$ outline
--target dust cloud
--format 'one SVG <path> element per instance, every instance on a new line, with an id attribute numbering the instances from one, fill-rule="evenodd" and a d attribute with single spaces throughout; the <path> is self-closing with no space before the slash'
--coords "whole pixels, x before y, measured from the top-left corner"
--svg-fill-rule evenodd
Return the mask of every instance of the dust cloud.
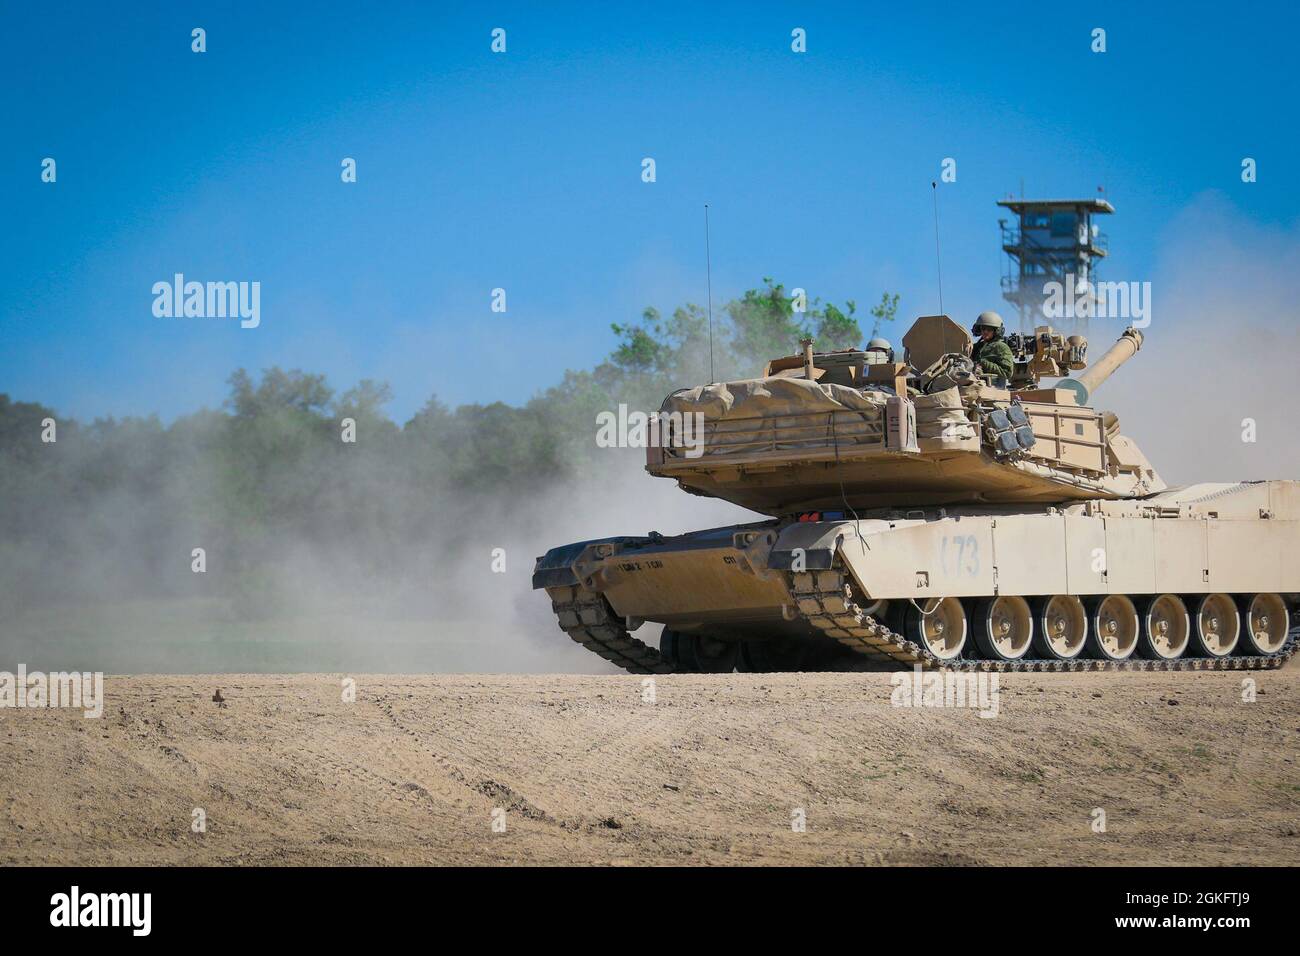
<path id="1" fill-rule="evenodd" d="M 595 449 L 593 419 L 587 463 L 573 478 L 523 478 L 498 491 L 487 477 L 474 488 L 424 487 L 385 474 L 391 464 L 379 453 L 335 476 L 311 507 L 286 527 L 252 535 L 214 528 L 208 511 L 223 492 L 216 481 L 171 462 L 160 486 L 134 488 L 119 481 L 104 492 L 86 486 L 75 499 L 62 498 L 31 519 L 43 534 L 40 542 L 0 542 L 0 662 L 13 670 L 21 661 L 31 669 L 117 673 L 324 672 L 334 673 L 613 672 L 613 667 L 573 643 L 558 627 L 545 592 L 530 588 L 534 559 L 559 544 L 620 534 L 672 533 L 757 519 L 755 514 L 719 501 L 683 494 L 673 482 L 644 473 L 644 449 Z M 50 446 L 50 454 L 78 455 L 76 438 Z M 206 569 L 194 574 L 191 550 L 204 546 Z M 657 627 L 647 624 L 639 636 L 656 643 Z M 304 469 L 295 465 L 289 476 L 302 481 Z M 147 459 L 132 466 L 148 473 Z"/>
<path id="2" fill-rule="evenodd" d="M 1300 478 L 1300 310 L 1296 303 L 1296 281 L 1300 274 L 1300 229 L 1265 228 L 1250 222 L 1219 194 L 1200 196 L 1164 233 L 1152 286 L 1154 307 L 1143 350 L 1096 391 L 1095 402 L 1118 413 L 1123 431 L 1135 439 L 1169 485 L 1260 479 Z M 1116 337 L 1123 323 L 1095 324 L 1090 331 L 1090 352 L 1095 359 Z M 1254 422 L 1254 441 L 1247 441 L 1249 420 Z M 1106 279 L 1128 279 L 1111 272 Z"/>
<path id="3" fill-rule="evenodd" d="M 609 673 L 613 668 L 574 644 L 557 627 L 545 595 L 529 586 L 534 559 L 559 544 L 613 535 L 678 532 L 753 520 L 758 516 L 726 503 L 684 494 L 671 481 L 646 475 L 642 449 L 594 449 L 595 421 L 590 427 L 591 452 L 573 477 L 533 477 L 514 465 L 482 480 L 433 486 L 391 473 L 397 467 L 380 452 L 341 468 L 278 436 L 272 469 L 253 478 L 271 519 L 283 502 L 310 502 L 281 533 L 253 513 L 239 529 L 223 526 L 229 496 L 251 486 L 213 473 L 209 435 L 197 420 L 191 437 L 193 456 L 159 449 L 155 433 L 145 428 L 121 461 L 61 464 L 76 480 L 57 494 L 42 494 L 41 463 L 30 467 L 20 496 L 13 446 L 0 461 L 0 489 L 7 503 L 0 543 L 0 668 L 148 673 L 265 672 L 404 673 Z M 1251 224 L 1221 196 L 1200 197 L 1160 238 L 1151 323 L 1143 350 L 1096 393 L 1170 484 L 1300 476 L 1300 421 L 1296 420 L 1300 328 L 1292 284 L 1300 272 L 1300 232 Z M 1094 358 L 1109 345 L 1124 323 L 1094 323 L 1089 331 Z M 191 573 L 190 552 L 205 545 L 208 564 L 205 574 Z M 59 441 L 59 455 L 78 455 L 77 439 Z M 216 458 L 236 476 L 247 462 Z M 1247 419 L 1254 421 L 1256 441 L 1242 441 Z M 300 484 L 330 474 L 305 497 Z M 87 428 L 80 441 L 93 445 L 95 429 Z M 655 625 L 638 634 L 654 642 Z M 300 455 L 281 469 L 280 458 Z"/>

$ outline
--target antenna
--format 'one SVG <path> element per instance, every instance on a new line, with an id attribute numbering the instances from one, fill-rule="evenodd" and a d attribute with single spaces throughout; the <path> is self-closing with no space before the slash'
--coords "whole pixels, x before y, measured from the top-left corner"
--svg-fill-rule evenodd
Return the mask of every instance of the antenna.
<path id="1" fill-rule="evenodd" d="M 713 331 L 711 308 L 711 256 L 709 234 L 709 206 L 706 202 L 704 206 L 705 215 L 706 249 L 706 273 L 708 289 L 708 298 L 707 302 L 708 308 L 709 345 L 710 373 L 710 382 L 715 381 L 714 364 Z"/>
<path id="2" fill-rule="evenodd" d="M 939 314 L 944 315 L 942 293 L 942 282 L 940 248 L 939 231 L 939 224 L 937 200 L 937 183 L 932 180 L 932 191 L 934 203 L 935 234 L 936 244 L 936 262 L 938 277 L 939 309 Z"/>

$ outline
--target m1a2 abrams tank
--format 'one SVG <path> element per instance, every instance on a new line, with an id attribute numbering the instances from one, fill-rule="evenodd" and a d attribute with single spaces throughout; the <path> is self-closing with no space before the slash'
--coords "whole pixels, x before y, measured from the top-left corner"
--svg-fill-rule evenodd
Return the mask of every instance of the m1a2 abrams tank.
<path id="1" fill-rule="evenodd" d="M 1044 328 L 1008 340 L 1017 361 L 1010 381 L 995 381 L 974 372 L 968 332 L 944 316 L 920 317 L 904 338 L 905 362 L 881 364 L 866 352 L 812 352 L 773 360 L 759 378 L 681 390 L 665 399 L 646 466 L 651 475 L 674 479 L 684 491 L 724 499 L 769 516 L 769 520 L 670 536 L 615 537 L 557 547 L 537 560 L 532 586 L 546 590 L 563 631 L 593 652 L 633 673 L 910 668 L 1012 670 L 1273 668 L 1287 660 L 1297 647 L 1291 625 L 1300 595 L 1300 481 L 1261 481 L 1168 488 L 1112 413 L 1095 410 L 1091 395 L 1142 346 L 1142 333 L 1132 328 L 1088 368 L 1085 341 Z M 664 625 L 658 640 L 641 638 L 649 621 Z"/>

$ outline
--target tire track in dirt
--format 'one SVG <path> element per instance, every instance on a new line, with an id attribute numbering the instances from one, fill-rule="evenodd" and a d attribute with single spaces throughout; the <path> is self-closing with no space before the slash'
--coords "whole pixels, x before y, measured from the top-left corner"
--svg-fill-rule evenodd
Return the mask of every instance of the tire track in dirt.
<path id="1" fill-rule="evenodd" d="M 458 803 L 468 803 L 464 798 L 465 792 L 476 794 L 494 807 L 501 806 L 508 812 L 513 811 L 530 820 L 559 826 L 568 829 L 577 829 L 581 825 L 573 821 L 557 818 L 516 792 L 509 786 L 491 778 L 475 779 L 427 744 L 423 735 L 407 726 L 399 717 L 389 695 L 380 694 L 373 697 L 376 706 L 398 732 L 408 738 L 416 749 L 433 764 L 442 777 L 438 790 Z M 427 777 L 428 766 L 412 760 L 397 747 L 391 746 L 386 749 L 390 756 L 415 778 Z M 446 786 L 448 781 L 456 786 Z"/>
<path id="2" fill-rule="evenodd" d="M 572 728 L 561 741 L 572 745 L 570 759 L 552 762 L 555 771 L 536 773 L 535 786 L 547 792 L 564 791 L 572 782 L 597 777 L 626 782 L 646 779 L 647 758 L 654 753 L 671 760 L 671 749 L 685 729 L 673 727 L 679 718 L 652 705 L 630 704 L 630 710 L 616 714 L 590 707 L 590 714 L 599 714 L 599 724 L 592 725 L 588 720 Z M 615 831 L 623 828 L 628 811 L 635 809 L 624 800 L 618 807 L 578 815 L 555 813 L 526 796 L 503 768 L 473 773 L 429 745 L 429 734 L 412 728 L 399 714 L 392 695 L 376 695 L 375 704 L 397 731 L 409 739 L 425 760 L 415 761 L 395 747 L 388 751 L 415 780 L 427 773 L 431 762 L 444 784 L 448 782 L 460 789 L 461 797 L 467 791 L 526 819 L 570 831 Z M 637 712 L 643 709 L 656 711 L 652 713 Z"/>
<path id="3" fill-rule="evenodd" d="M 970 709 L 900 708 L 892 705 L 889 675 L 674 675 L 656 678 L 656 700 L 633 678 L 560 675 L 366 676 L 367 689 L 353 702 L 339 699 L 334 675 L 114 678 L 101 722 L 74 712 L 0 710 L 0 863 L 101 865 L 608 864 L 930 864 L 1295 865 L 1300 856 L 1300 673 L 1291 668 L 1260 677 L 1258 702 L 1244 703 L 1236 674 L 1012 675 L 1003 680 L 998 720 L 982 719 Z M 190 808 L 207 809 L 208 833 L 190 833 Z M 1108 814 L 1107 833 L 1093 832 L 1090 811 L 1100 805 Z M 504 833 L 489 825 L 493 807 L 506 809 L 511 823 Z M 791 808 L 806 811 L 807 831 L 792 832 Z M 208 700 L 218 680 L 230 704 L 218 709 Z"/>

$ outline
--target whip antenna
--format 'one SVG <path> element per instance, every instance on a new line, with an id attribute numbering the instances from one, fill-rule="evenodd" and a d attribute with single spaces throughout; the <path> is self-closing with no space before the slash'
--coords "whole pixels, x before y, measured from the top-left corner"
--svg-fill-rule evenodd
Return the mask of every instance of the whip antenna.
<path id="1" fill-rule="evenodd" d="M 711 307 L 711 257 L 709 235 L 709 206 L 707 202 L 704 206 L 705 216 L 706 250 L 706 270 L 708 297 L 707 301 L 709 340 L 710 378 L 711 383 L 715 380 L 714 363 L 713 331 Z"/>
<path id="2" fill-rule="evenodd" d="M 939 222 L 937 200 L 937 183 L 932 180 L 932 190 L 934 205 L 935 237 L 936 243 L 936 263 L 938 279 L 939 308 L 939 314 L 944 315 L 942 295 L 942 283 L 939 226 Z"/>

